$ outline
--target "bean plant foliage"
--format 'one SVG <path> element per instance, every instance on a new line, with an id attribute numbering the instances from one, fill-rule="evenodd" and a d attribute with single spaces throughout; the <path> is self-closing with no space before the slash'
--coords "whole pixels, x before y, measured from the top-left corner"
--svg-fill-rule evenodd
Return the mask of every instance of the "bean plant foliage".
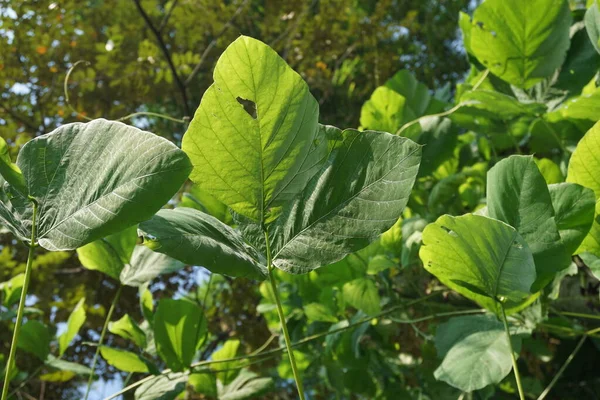
<path id="1" fill-rule="evenodd" d="M 233 399 L 272 398 L 283 392 L 299 398 L 380 399 L 521 398 L 567 398 L 573 389 L 565 375 L 583 346 L 597 347 L 598 280 L 600 276 L 600 95 L 598 84 L 600 16 L 596 2 L 575 6 L 565 0 L 486 0 L 470 15 L 457 16 L 471 70 L 457 87 L 432 90 L 403 69 L 377 87 L 363 105 L 358 129 L 339 129 L 320 119 L 319 104 L 306 83 L 267 43 L 241 35 L 222 53 L 214 67 L 213 78 L 181 140 L 181 149 L 166 139 L 122 123 L 103 119 L 64 125 L 23 145 L 14 163 L 8 142 L 0 138 L 0 225 L 30 249 L 26 271 L 1 284 L 0 321 L 15 319 L 10 357 L 0 362 L 5 372 L 2 400 L 12 398 L 16 385 L 29 378 L 14 360 L 26 355 L 40 361 L 41 381 L 58 383 L 77 378 L 87 380 L 85 399 L 93 389 L 98 358 L 129 376 L 123 388 L 106 399 L 126 395 L 139 400 L 189 398 Z M 90 312 L 84 298 L 78 301 L 60 334 L 36 319 L 34 309 L 25 306 L 35 247 L 55 252 L 75 250 L 83 267 L 106 274 L 117 287 L 90 366 L 64 359 Z M 249 282 L 261 299 L 255 310 L 272 336 L 251 351 L 235 331 L 220 335 L 211 322 L 213 302 L 236 282 Z M 183 270 L 187 266 L 201 266 L 211 274 L 195 291 L 168 298 L 150 289 L 158 276 Z M 112 317 L 125 287 L 137 288 L 140 313 Z M 578 340 L 561 359 L 552 348 Z M 581 384 L 598 391 L 596 376 Z M 105 342 L 107 333 L 119 341 Z"/>

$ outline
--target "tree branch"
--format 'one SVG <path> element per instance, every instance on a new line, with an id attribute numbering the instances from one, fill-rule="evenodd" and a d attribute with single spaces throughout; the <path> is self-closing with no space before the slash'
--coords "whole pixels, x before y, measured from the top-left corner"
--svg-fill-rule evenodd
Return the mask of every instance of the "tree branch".
<path id="1" fill-rule="evenodd" d="M 216 44 L 219 38 L 224 35 L 231 26 L 234 21 L 241 12 L 245 7 L 250 0 L 244 0 L 232 16 L 217 35 L 213 38 L 209 44 L 203 52 L 199 61 L 194 68 L 186 80 L 184 85 L 189 85 L 192 80 L 193 80 L 200 70 L 201 67 L 205 61 L 210 51 Z"/>
<path id="2" fill-rule="evenodd" d="M 178 4 L 178 0 L 173 0 L 171 7 L 169 9 L 161 22 L 160 27 L 159 25 L 158 30 L 161 34 L 171 16 L 173 11 L 177 5 Z"/>
<path id="3" fill-rule="evenodd" d="M 147 26 L 153 33 L 167 61 L 172 74 L 180 92 L 184 107 L 185 117 L 191 117 L 192 113 L 188 103 L 186 87 L 177 72 L 166 44 L 162 38 L 160 33 L 152 23 L 148 15 L 142 7 L 139 0 L 133 0 L 140 14 L 144 20 Z"/>

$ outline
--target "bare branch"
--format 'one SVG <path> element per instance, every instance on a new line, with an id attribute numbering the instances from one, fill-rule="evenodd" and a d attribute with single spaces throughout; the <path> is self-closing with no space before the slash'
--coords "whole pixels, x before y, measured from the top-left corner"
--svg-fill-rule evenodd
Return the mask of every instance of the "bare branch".
<path id="1" fill-rule="evenodd" d="M 180 92 L 184 107 L 185 117 L 190 117 L 192 113 L 188 103 L 186 87 L 177 72 L 168 49 L 160 33 L 154 25 L 147 14 L 142 7 L 139 0 L 133 0 L 140 14 L 144 20 L 147 26 L 153 33 L 167 61 L 172 74 Z"/>
<path id="2" fill-rule="evenodd" d="M 188 77 L 185 82 L 186 87 L 190 83 L 198 73 L 201 67 L 205 61 L 210 51 L 216 44 L 219 38 L 223 36 L 232 25 L 235 20 L 245 7 L 248 4 L 249 0 L 244 0 L 242 4 L 238 8 L 229 20 L 223 27 L 219 33 L 213 38 L 209 44 L 205 49 L 202 54 L 200 60 L 196 65 L 193 70 Z"/>

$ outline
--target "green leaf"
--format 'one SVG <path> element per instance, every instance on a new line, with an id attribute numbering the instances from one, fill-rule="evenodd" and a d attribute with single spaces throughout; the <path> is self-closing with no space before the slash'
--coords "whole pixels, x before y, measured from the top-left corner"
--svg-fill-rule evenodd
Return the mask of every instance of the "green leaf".
<path id="1" fill-rule="evenodd" d="M 598 113 L 600 113 L 600 89 L 597 89 L 589 93 L 584 93 L 579 96 L 572 98 L 565 102 L 548 115 L 549 120 L 553 121 L 557 121 L 561 119 L 574 119 L 587 120 L 595 122 L 598 120 Z"/>
<path id="2" fill-rule="evenodd" d="M 86 268 L 92 270 L 97 270 L 106 274 L 113 278 L 118 280 L 122 270 L 125 266 L 125 264 L 129 262 L 137 241 L 137 227 L 133 226 L 99 240 L 95 241 L 77 249 L 77 254 L 82 265 Z"/>
<path id="3" fill-rule="evenodd" d="M 184 182 L 191 168 L 190 163 L 186 155 L 168 140 L 121 123 L 100 119 L 87 123 L 75 123 L 62 126 L 49 134 L 40 136 L 28 142 L 20 151 L 17 162 L 25 177 L 29 193 L 39 204 L 38 232 L 39 244 L 50 251 L 72 250 L 149 218 L 172 197 Z M 19 211 L 19 217 L 24 223 L 31 218 L 31 206 L 29 200 L 22 197 L 16 196 L 11 200 Z"/>
<path id="4" fill-rule="evenodd" d="M 561 171 L 559 166 L 551 160 L 546 158 L 538 159 L 534 158 L 535 163 L 545 180 L 548 185 L 564 182 L 564 177 Z"/>
<path id="5" fill-rule="evenodd" d="M 486 315 L 474 316 L 455 317 L 440 325 L 437 329 L 435 340 L 438 356 L 443 357 L 443 361 L 434 374 L 437 380 L 441 380 L 465 392 L 470 392 L 481 389 L 488 385 L 496 384 L 509 374 L 512 368 L 512 363 L 509 343 L 502 323 L 492 316 Z M 521 337 L 512 335 L 511 339 L 514 350 L 518 355 L 521 345 Z"/>
<path id="6" fill-rule="evenodd" d="M 318 303 L 310 303 L 304 306 L 304 312 L 310 323 L 314 321 L 326 322 L 330 322 L 334 323 L 338 322 L 338 320 L 334 313 L 324 304 Z"/>
<path id="7" fill-rule="evenodd" d="M 172 400 L 176 399 L 178 395 L 184 391 L 188 380 L 188 373 L 169 373 L 165 374 L 157 375 L 137 388 L 135 392 L 134 399 L 137 400 Z"/>
<path id="8" fill-rule="evenodd" d="M 243 369 L 242 369 L 237 377 L 232 382 L 225 386 L 218 383 L 218 400 L 244 400 L 256 398 L 259 396 L 264 395 L 274 386 L 274 382 L 272 378 L 260 378 L 256 373 Z"/>
<path id="9" fill-rule="evenodd" d="M 0 283 L 0 290 L 2 290 L 2 305 L 8 308 L 15 304 L 19 301 L 24 283 L 25 279 L 25 274 L 22 273 L 15 276 L 8 281 Z"/>
<path id="10" fill-rule="evenodd" d="M 380 132 L 347 130 L 343 132 L 337 130 L 339 139 L 331 144 L 332 151 L 326 164 L 300 195 L 286 207 L 281 217 L 269 227 L 275 266 L 290 273 L 304 273 L 339 260 L 346 255 L 367 246 L 392 226 L 400 216 L 407 202 L 419 168 L 421 147 L 409 139 Z"/>
<path id="11" fill-rule="evenodd" d="M 396 133 L 401 126 L 414 118 L 414 114 L 405 115 L 405 108 L 406 98 L 395 91 L 385 86 L 380 86 L 374 91 L 369 100 L 366 101 L 361 109 L 360 124 L 364 129 L 375 130 L 392 133 Z"/>
<path id="12" fill-rule="evenodd" d="M 266 269 L 255 250 L 245 244 L 240 234 L 215 218 L 195 209 L 187 208 L 178 208 L 174 210 L 160 210 L 151 220 L 141 223 L 139 229 L 144 238 L 145 244 L 153 250 L 174 257 L 187 264 L 204 266 L 213 272 L 238 277 L 246 277 L 254 279 L 264 279 L 267 273 Z"/>
<path id="13" fill-rule="evenodd" d="M 507 82 L 527 90 L 541 80 L 550 76 L 563 62 L 570 43 L 569 31 L 571 24 L 571 13 L 567 1 L 559 0 L 529 0 L 525 2 L 521 0 L 486 0 L 474 12 L 470 37 L 470 48 L 479 61 L 493 73 Z"/>
<path id="14" fill-rule="evenodd" d="M 456 126 L 452 124 L 451 120 L 447 118 L 432 117 L 428 117 L 420 120 L 421 134 L 417 143 L 424 145 L 422 152 L 422 158 L 419 171 L 419 177 L 432 174 L 439 166 L 452 157 L 458 142 L 458 134 Z"/>
<path id="15" fill-rule="evenodd" d="M 189 191 L 183 194 L 181 201 L 178 205 L 178 207 L 188 207 L 197 209 L 218 219 L 222 222 L 229 225 L 232 221 L 232 217 L 228 207 L 206 191 L 201 189 L 198 185 L 192 185 Z"/>
<path id="16" fill-rule="evenodd" d="M 159 303 L 154 318 L 154 337 L 158 353 L 170 369 L 177 372 L 189 367 L 204 337 L 207 327 L 205 318 L 200 307 L 188 301 L 183 300 L 163 299 Z"/>
<path id="17" fill-rule="evenodd" d="M 179 270 L 185 267 L 183 263 L 163 254 L 154 252 L 145 246 L 136 246 L 133 252 L 130 262 L 122 269 L 119 279 L 123 285 L 138 287 L 146 283 L 151 281 L 161 274 L 168 274 Z"/>
<path id="18" fill-rule="evenodd" d="M 38 357 L 41 361 L 45 361 L 50 352 L 50 346 L 51 336 L 47 326 L 40 322 L 35 320 L 28 320 L 21 328 L 17 343 L 17 347 Z"/>
<path id="19" fill-rule="evenodd" d="M 390 268 L 398 267 L 398 264 L 385 255 L 381 254 L 376 256 L 369 260 L 367 271 L 368 275 L 375 275 L 382 271 L 386 270 Z"/>
<path id="20" fill-rule="evenodd" d="M 84 307 L 85 302 L 85 298 L 82 298 L 76 305 L 68 319 L 67 323 L 67 327 L 66 331 L 61 334 L 58 338 L 59 346 L 59 356 L 62 356 L 68 347 L 79 331 L 81 327 L 84 323 L 86 318 L 86 313 Z"/>
<path id="21" fill-rule="evenodd" d="M 556 216 L 555 217 L 556 223 L 562 240 L 569 254 L 574 254 L 588 233 L 594 221 L 594 212 L 596 200 L 592 190 L 576 184 L 570 183 L 561 183 L 548 186 Z"/>
<path id="22" fill-rule="evenodd" d="M 571 261 L 569 253 L 562 242 L 555 219 L 555 214 L 547 184 L 531 156 L 512 156 L 502 160 L 489 170 L 487 180 L 487 211 L 489 217 L 502 221 L 515 228 L 526 242 L 534 257 L 537 278 L 531 292 L 536 292 L 551 281 L 555 273 L 568 267 Z"/>
<path id="23" fill-rule="evenodd" d="M 215 371 L 221 371 L 216 374 L 219 381 L 225 385 L 232 381 L 238 371 L 234 368 L 240 363 L 236 361 L 231 361 L 227 362 L 223 362 L 211 364 L 211 368 Z M 240 345 L 240 341 L 236 339 L 226 341 L 223 345 L 223 347 L 213 353 L 211 357 L 212 361 L 218 361 L 225 360 L 236 357 Z"/>
<path id="24" fill-rule="evenodd" d="M 597 52 L 600 53 L 600 11 L 598 7 L 598 4 L 595 0 L 592 5 L 588 9 L 585 14 L 585 19 L 584 17 L 586 31 L 587 31 L 590 40 Z"/>
<path id="25" fill-rule="evenodd" d="M 407 114 L 408 119 L 406 122 L 413 120 L 426 114 L 432 100 L 432 97 L 427 86 L 417 80 L 413 74 L 407 70 L 400 70 L 391 78 L 386 81 L 385 86 L 386 87 L 391 89 L 402 96 L 406 99 L 406 106 L 409 110 Z M 368 128 L 375 130 L 381 130 L 377 128 Z M 395 131 L 391 131 L 393 134 Z"/>
<path id="26" fill-rule="evenodd" d="M 134 320 L 126 313 L 122 318 L 117 321 L 109 323 L 108 330 L 112 333 L 117 335 L 123 338 L 131 341 L 136 344 L 139 348 L 144 349 L 146 348 L 146 336 L 144 332 Z"/>
<path id="27" fill-rule="evenodd" d="M 149 362 L 136 354 L 131 352 L 112 348 L 105 346 L 100 346 L 100 352 L 102 356 L 107 362 L 109 364 L 122 371 L 133 373 L 135 372 L 140 373 L 147 373 L 151 372 L 151 368 L 149 366 Z"/>
<path id="28" fill-rule="evenodd" d="M 567 182 L 575 183 L 593 190 L 597 199 L 600 199 L 600 123 L 596 123 L 584 136 L 579 142 L 570 159 L 569 164 L 567 178 Z M 600 257 L 600 202 L 597 202 L 595 213 L 594 222 L 590 231 L 579 248 L 575 253 L 589 252 Z"/>
<path id="29" fill-rule="evenodd" d="M 8 145 L 4 139 L 0 136 L 0 175 L 8 184 L 12 186 L 22 194 L 27 196 L 28 192 L 24 177 L 19 167 L 11 161 Z M 2 186 L 0 186 L 1 191 Z"/>
<path id="30" fill-rule="evenodd" d="M 194 166 L 190 179 L 237 212 L 256 221 L 266 222 L 276 217 L 280 206 L 302 190 L 316 170 L 312 167 L 326 156 L 327 147 L 318 125 L 318 104 L 312 96 L 306 83 L 267 44 L 242 35 L 228 47 L 218 60 L 213 74 L 214 83 L 204 94 L 200 105 L 183 139 L 183 149 L 190 157 Z"/>
<path id="31" fill-rule="evenodd" d="M 213 397 L 217 397 L 217 387 L 216 378 L 214 374 L 206 373 L 194 373 L 189 376 L 188 384 L 193 387 L 194 392 L 200 394 Z"/>
<path id="32" fill-rule="evenodd" d="M 428 225 L 422 233 L 423 244 L 420 250 L 420 256 L 425 268 L 443 283 L 466 297 L 475 301 L 491 311 L 497 312 L 497 300 L 521 301 L 529 295 L 531 286 L 535 280 L 536 274 L 533 257 L 526 242 L 514 228 L 500 221 L 477 215 L 467 214 L 459 217 L 443 215 L 434 223 Z"/>
<path id="33" fill-rule="evenodd" d="M 571 36 L 571 43 L 565 61 L 561 67 L 561 70 L 556 82 L 553 86 L 556 88 L 566 90 L 571 94 L 576 95 L 581 93 L 583 89 L 594 77 L 600 64 L 600 56 L 596 50 L 597 42 L 592 43 L 589 36 L 590 30 L 576 23 L 572 28 L 572 30 L 582 27 Z"/>
<path id="34" fill-rule="evenodd" d="M 368 315 L 375 315 L 381 312 L 380 302 L 381 302 L 377 287 L 371 279 L 365 278 L 359 278 L 344 284 L 343 289 L 344 300 L 349 304 L 357 309 L 363 311 Z"/>
<path id="35" fill-rule="evenodd" d="M 63 360 L 55 357 L 50 354 L 45 361 L 45 365 L 49 367 L 64 371 L 72 372 L 79 375 L 90 375 L 92 372 L 91 368 L 80 364 Z"/>

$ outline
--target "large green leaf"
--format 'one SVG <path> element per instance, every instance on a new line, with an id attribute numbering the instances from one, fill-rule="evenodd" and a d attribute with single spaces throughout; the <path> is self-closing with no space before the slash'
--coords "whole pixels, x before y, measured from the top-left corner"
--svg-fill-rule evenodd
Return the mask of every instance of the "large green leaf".
<path id="1" fill-rule="evenodd" d="M 136 246 L 131 257 L 131 261 L 124 266 L 119 278 L 122 284 L 130 286 L 138 287 L 152 280 L 162 274 L 168 274 L 179 270 L 185 267 L 185 264 L 164 254 L 154 252 L 145 246 Z"/>
<path id="2" fill-rule="evenodd" d="M 132 226 L 128 228 L 99 240 L 90 243 L 77 249 L 78 256 L 81 263 L 85 268 L 102 272 L 118 280 L 123 269 L 130 260 L 137 241 L 137 226 Z"/>
<path id="3" fill-rule="evenodd" d="M 135 400 L 175 400 L 179 394 L 184 391 L 188 380 L 188 373 L 169 373 L 158 375 L 141 385 L 136 389 L 134 397 Z"/>
<path id="4" fill-rule="evenodd" d="M 498 313 L 497 302 L 505 300 L 519 302 L 530 294 L 530 289 L 536 277 L 535 264 L 527 243 L 514 228 L 500 221 L 477 215 L 467 214 L 459 217 L 443 215 L 434 223 L 428 225 L 422 233 L 423 244 L 420 250 L 420 256 L 426 269 L 446 285 L 490 310 Z"/>
<path id="5" fill-rule="evenodd" d="M 271 377 L 260 378 L 257 374 L 246 369 L 242 369 L 237 376 L 232 382 L 225 386 L 218 382 L 218 400 L 244 400 L 258 398 L 258 396 L 265 395 L 273 386 L 274 381 Z"/>
<path id="6" fill-rule="evenodd" d="M 159 302 L 157 310 L 154 316 L 154 337 L 158 353 L 170 369 L 177 372 L 189 367 L 201 343 L 207 328 L 206 321 L 201 309 L 196 305 L 188 301 L 182 300 L 164 299 Z"/>
<path id="7" fill-rule="evenodd" d="M 210 365 L 214 371 L 217 371 L 216 375 L 218 380 L 225 385 L 229 383 L 234 379 L 238 371 L 234 368 L 240 363 L 237 361 L 228 361 L 226 362 L 221 362 Z M 240 341 L 236 339 L 227 340 L 220 349 L 214 352 L 210 358 L 214 361 L 220 361 L 230 359 L 236 357 L 240 346 Z"/>
<path id="8" fill-rule="evenodd" d="M 361 109 L 360 124 L 365 129 L 394 133 L 405 123 L 415 118 L 414 114 L 405 111 L 406 98 L 395 91 L 385 86 L 380 86 L 374 91 L 369 100 L 366 101 Z"/>
<path id="9" fill-rule="evenodd" d="M 352 281 L 345 283 L 343 287 L 343 291 L 344 299 L 347 303 L 356 308 L 363 311 L 368 315 L 373 315 L 377 314 L 381 311 L 380 300 L 381 302 L 377 287 L 371 279 L 365 278 L 359 278 Z"/>
<path id="10" fill-rule="evenodd" d="M 106 346 L 100 346 L 100 352 L 102 356 L 107 362 L 109 364 L 122 371 L 132 373 L 136 372 L 141 373 L 149 373 L 153 368 L 149 361 L 134 353 L 127 351 L 116 349 Z"/>
<path id="11" fill-rule="evenodd" d="M 502 221 L 515 228 L 526 242 L 534 257 L 537 279 L 531 290 L 536 292 L 552 280 L 555 273 L 570 266 L 570 254 L 562 242 L 555 219 L 555 213 L 546 182 L 532 156 L 511 156 L 499 162 L 488 172 L 487 183 L 487 211 L 489 217 Z"/>
<path id="12" fill-rule="evenodd" d="M 596 122 L 598 119 L 598 115 L 600 112 L 600 89 L 596 89 L 588 93 L 584 93 L 565 102 L 551 113 L 548 114 L 550 120 L 555 121 L 566 118 L 587 120 Z"/>
<path id="13" fill-rule="evenodd" d="M 548 186 L 555 214 L 556 223 L 562 240 L 569 254 L 574 254 L 588 233 L 594 220 L 594 212 L 596 200 L 594 193 L 591 189 L 572 183 L 563 183 L 553 184 Z"/>
<path id="14" fill-rule="evenodd" d="M 585 25 L 589 38 L 597 52 L 600 53 L 600 11 L 598 7 L 598 2 L 594 1 L 590 8 L 586 11 L 585 18 Z"/>
<path id="15" fill-rule="evenodd" d="M 593 190 L 597 199 L 600 199 L 600 123 L 596 123 L 585 135 L 578 144 L 570 159 L 569 164 L 567 178 L 567 182 L 572 182 L 584 186 Z M 600 257 L 600 200 L 596 205 L 595 220 L 589 233 L 576 253 L 589 252 Z"/>
<path id="16" fill-rule="evenodd" d="M 4 139 L 0 137 L 0 176 L 3 177 L 6 182 L 23 194 L 27 194 L 27 188 L 24 177 L 19 167 L 11 161 L 8 145 Z M 3 188 L 0 182 L 0 190 Z"/>
<path id="17" fill-rule="evenodd" d="M 428 88 L 423 83 L 419 82 L 411 72 L 407 70 L 400 70 L 392 77 L 385 82 L 385 86 L 391 89 L 402 96 L 406 99 L 406 107 L 409 109 L 406 115 L 411 120 L 424 115 L 427 114 L 428 109 L 434 100 L 430 93 Z"/>
<path id="18" fill-rule="evenodd" d="M 422 147 L 408 139 L 381 132 L 347 130 L 342 132 L 337 130 L 338 140 L 331 143 L 332 152 L 326 164 L 307 186 L 285 209 L 282 216 L 270 227 L 274 264 L 279 268 L 292 273 L 304 273 L 324 265 L 330 264 L 368 245 L 391 227 L 400 216 L 407 202 L 418 171 Z"/>
<path id="19" fill-rule="evenodd" d="M 29 195 L 39 203 L 38 234 L 39 244 L 49 250 L 72 250 L 147 219 L 163 206 L 180 187 L 190 172 L 191 166 L 187 156 L 172 143 L 151 133 L 117 122 L 100 119 L 87 123 L 76 123 L 65 125 L 48 134 L 40 136 L 28 142 L 20 151 L 17 162 L 25 177 Z M 21 220 L 30 230 L 31 206 L 28 200 L 22 196 L 15 196 L 12 200 Z"/>
<path id="20" fill-rule="evenodd" d="M 137 227 L 133 226 L 118 233 L 93 242 L 77 249 L 78 256 L 83 266 L 89 269 L 101 271 L 118 280 L 124 285 L 138 287 L 154 279 L 159 275 L 174 272 L 183 268 L 184 264 L 166 255 L 154 252 L 144 246 L 136 246 L 137 238 Z"/>
<path id="21" fill-rule="evenodd" d="M 50 352 L 50 345 L 51 337 L 47 326 L 40 322 L 35 320 L 30 320 L 23 325 L 20 331 L 17 343 L 17 347 L 38 357 L 41 361 L 45 361 Z"/>
<path id="22" fill-rule="evenodd" d="M 86 318 L 86 313 L 84 308 L 85 298 L 82 298 L 76 305 L 68 319 L 66 331 L 61 334 L 58 338 L 59 346 L 59 356 L 62 356 L 68 347 L 71 342 L 75 337 L 84 323 Z"/>
<path id="23" fill-rule="evenodd" d="M 204 94 L 200 105 L 183 139 L 183 148 L 191 158 L 194 166 L 190 179 L 237 212 L 259 222 L 264 222 L 276 217 L 280 205 L 303 189 L 306 183 L 316 171 L 312 166 L 324 157 L 327 150 L 325 141 L 321 138 L 318 123 L 318 105 L 302 78 L 295 72 L 267 45 L 255 39 L 241 36 L 228 47 L 218 60 L 214 72 L 214 83 Z"/>
<path id="24" fill-rule="evenodd" d="M 214 272 L 237 277 L 241 276 L 257 279 L 263 279 L 266 275 L 266 267 L 260 262 L 259 255 L 249 246 L 245 244 L 240 234 L 215 218 L 200 211 L 190 208 L 178 208 L 174 210 L 161 210 L 151 219 L 141 224 L 139 230 L 143 234 L 145 242 L 152 250 L 172 256 L 187 264 L 203 266 Z"/>
<path id="25" fill-rule="evenodd" d="M 146 335 L 137 323 L 126 313 L 122 318 L 117 321 L 109 323 L 108 330 L 112 333 L 129 340 L 136 344 L 139 348 L 144 349 L 146 348 Z"/>
<path id="26" fill-rule="evenodd" d="M 562 64 L 569 46 L 569 31 L 571 23 L 571 15 L 568 3 L 564 0 L 486 0 L 474 12 L 470 37 L 470 48 L 479 61 L 493 73 L 507 82 L 522 88 L 529 88 L 544 78 L 549 77 Z"/>
<path id="27" fill-rule="evenodd" d="M 481 389 L 488 385 L 496 384 L 509 374 L 512 368 L 512 363 L 509 343 L 502 323 L 492 316 L 487 315 L 473 316 L 455 317 L 437 327 L 435 342 L 438 354 L 444 360 L 434 373 L 436 379 L 441 380 L 465 392 L 470 392 Z M 511 336 L 512 345 L 516 353 L 520 353 L 521 341 L 520 336 Z"/>

